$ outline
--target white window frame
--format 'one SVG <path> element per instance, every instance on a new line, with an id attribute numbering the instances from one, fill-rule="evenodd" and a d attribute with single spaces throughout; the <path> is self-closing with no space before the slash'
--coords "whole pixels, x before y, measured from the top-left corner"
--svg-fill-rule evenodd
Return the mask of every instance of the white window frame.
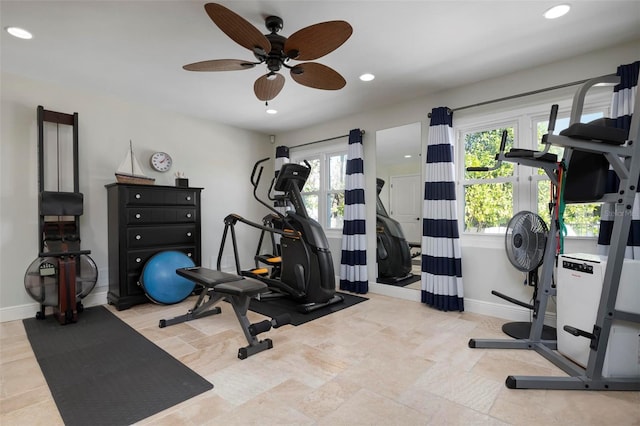
<path id="1" fill-rule="evenodd" d="M 332 228 L 328 227 L 329 222 L 328 213 L 328 195 L 337 191 L 330 189 L 329 172 L 329 160 L 330 156 L 343 155 L 347 156 L 348 150 L 348 146 L 346 142 L 341 143 L 323 144 L 314 148 L 314 146 L 297 149 L 294 147 L 290 148 L 290 162 L 299 163 L 305 160 L 319 159 L 320 167 L 319 191 L 303 193 L 303 195 L 310 194 L 318 196 L 318 221 L 322 227 L 326 235 L 330 237 L 339 237 L 342 233 L 342 227 L 338 228 Z"/>
<path id="2" fill-rule="evenodd" d="M 464 230 L 464 219 L 465 209 L 464 186 L 480 183 L 490 183 L 511 182 L 513 190 L 513 213 L 524 210 L 537 211 L 537 187 L 539 181 L 549 179 L 544 175 L 538 175 L 537 169 L 513 163 L 514 167 L 513 177 L 506 177 L 490 179 L 465 179 L 464 153 L 464 134 L 514 125 L 514 148 L 531 149 L 538 149 L 539 141 L 537 135 L 537 123 L 541 121 L 548 121 L 551 104 L 559 104 L 558 117 L 568 117 L 571 111 L 572 95 L 559 96 L 539 102 L 523 102 L 516 108 L 510 108 L 495 112 L 483 112 L 470 115 L 454 120 L 454 132 L 456 139 L 456 157 L 458 181 L 456 186 L 458 205 L 462 218 L 459 222 L 459 233 L 467 238 L 484 238 L 503 239 L 504 235 L 500 233 L 477 233 Z M 582 115 L 598 112 L 603 112 L 605 116 L 609 116 L 611 97 L 611 93 L 602 93 L 586 99 Z M 595 239 L 598 237 L 582 236 L 572 236 L 576 239 Z M 541 216 L 548 222 L 548 212 L 540 212 Z"/>

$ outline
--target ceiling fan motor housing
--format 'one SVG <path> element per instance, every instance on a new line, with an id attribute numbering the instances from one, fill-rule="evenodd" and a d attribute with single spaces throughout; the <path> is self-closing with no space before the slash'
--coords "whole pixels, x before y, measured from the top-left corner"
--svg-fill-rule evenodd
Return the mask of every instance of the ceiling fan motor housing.
<path id="1" fill-rule="evenodd" d="M 284 63 L 284 61 L 288 59 L 283 52 L 284 45 L 287 39 L 280 35 L 273 33 L 265 35 L 271 44 L 271 50 L 266 58 L 262 58 L 258 57 L 258 59 L 261 59 L 265 61 L 269 70 L 273 72 L 279 71 Z"/>
<path id="2" fill-rule="evenodd" d="M 283 19 L 277 16 L 268 16 L 265 20 L 265 25 L 268 30 L 273 34 L 277 33 L 279 31 L 283 28 Z"/>

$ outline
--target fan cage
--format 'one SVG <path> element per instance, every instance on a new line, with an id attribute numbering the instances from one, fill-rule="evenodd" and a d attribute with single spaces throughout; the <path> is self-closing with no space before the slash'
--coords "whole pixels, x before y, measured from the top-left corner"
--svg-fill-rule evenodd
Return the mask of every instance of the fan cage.
<path id="1" fill-rule="evenodd" d="M 58 306 L 59 266 L 59 259 L 55 257 L 39 257 L 32 262 L 25 273 L 24 284 L 27 292 L 35 301 L 44 306 Z M 92 258 L 87 255 L 82 255 L 76 258 L 76 296 L 78 301 L 87 296 L 93 289 L 97 281 L 98 271 L 95 263 Z"/>
<path id="2" fill-rule="evenodd" d="M 548 231 L 548 227 L 545 221 L 537 214 L 529 211 L 524 211 L 518 213 L 512 217 L 507 226 L 505 237 L 505 247 L 507 254 L 509 260 L 515 268 L 523 272 L 530 272 L 538 268 L 542 263 L 546 245 Z"/>

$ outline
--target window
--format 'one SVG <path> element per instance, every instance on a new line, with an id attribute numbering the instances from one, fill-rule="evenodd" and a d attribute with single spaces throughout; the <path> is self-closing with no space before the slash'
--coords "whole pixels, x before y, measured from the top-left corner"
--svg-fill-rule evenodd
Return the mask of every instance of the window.
<path id="1" fill-rule="evenodd" d="M 294 153 L 290 160 L 303 164 L 306 160 L 311 167 L 311 173 L 301 192 L 309 216 L 318 221 L 325 230 L 342 230 L 344 213 L 344 192 L 345 188 L 347 155 L 346 151 L 336 151 L 324 153 Z"/>
<path id="2" fill-rule="evenodd" d="M 515 183 L 514 164 L 506 163 L 501 167 L 495 170 L 487 172 L 466 172 L 467 167 L 473 167 L 490 165 L 494 163 L 495 155 L 499 150 L 503 132 L 507 130 L 507 141 L 505 151 L 513 147 L 515 124 L 508 124 L 504 126 L 494 126 L 481 129 L 473 129 L 463 132 L 462 136 L 464 143 L 464 184 L 463 184 L 465 212 L 464 217 L 464 232 L 499 233 L 504 233 L 509 220 L 513 215 L 513 188 Z"/>
<path id="3" fill-rule="evenodd" d="M 517 110 L 478 117 L 457 123 L 457 145 L 465 148 L 458 153 L 458 161 L 462 178 L 460 187 L 462 192 L 459 197 L 464 215 L 463 232 L 470 234 L 504 234 L 508 222 L 515 212 L 526 210 L 537 212 L 548 224 L 549 218 L 550 182 L 544 170 L 505 162 L 498 169 L 487 172 L 467 172 L 467 166 L 493 166 L 499 148 L 503 131 L 507 130 L 506 151 L 514 148 L 542 150 L 541 137 L 548 129 L 548 109 L 553 101 L 543 106 L 531 106 Z M 564 217 L 568 236 L 591 237 L 597 235 L 600 217 L 600 203 L 587 204 L 570 204 L 566 206 Z M 586 122 L 605 116 L 608 111 L 609 97 L 601 96 L 586 104 L 581 121 Z M 570 100 L 561 101 L 554 135 L 569 126 Z M 552 146 L 550 151 L 562 158 L 562 148 Z"/>

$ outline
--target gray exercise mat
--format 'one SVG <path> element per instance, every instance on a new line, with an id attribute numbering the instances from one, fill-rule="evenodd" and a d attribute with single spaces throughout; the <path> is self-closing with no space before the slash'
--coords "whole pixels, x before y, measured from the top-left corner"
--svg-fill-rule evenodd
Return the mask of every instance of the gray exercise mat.
<path id="1" fill-rule="evenodd" d="M 129 425 L 213 388 L 213 385 L 130 327 L 102 306 L 85 309 L 80 315 L 77 323 L 62 326 L 51 316 L 43 320 L 27 319 L 23 321 L 29 340 L 63 420 L 66 426 L 83 425 Z"/>

